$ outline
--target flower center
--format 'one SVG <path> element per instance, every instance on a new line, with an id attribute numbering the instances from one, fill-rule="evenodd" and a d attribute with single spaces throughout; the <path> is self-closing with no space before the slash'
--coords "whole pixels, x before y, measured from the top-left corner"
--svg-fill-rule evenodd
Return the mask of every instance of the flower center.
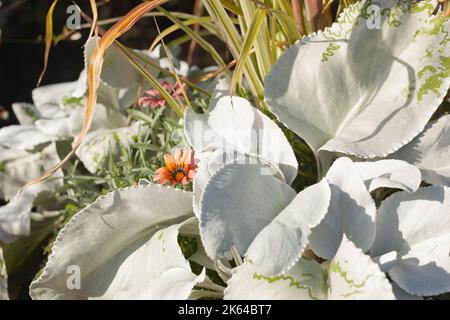
<path id="1" fill-rule="evenodd" d="M 173 176 L 175 180 L 180 181 L 186 176 L 186 173 L 185 168 L 181 167 L 177 167 L 173 173 Z"/>

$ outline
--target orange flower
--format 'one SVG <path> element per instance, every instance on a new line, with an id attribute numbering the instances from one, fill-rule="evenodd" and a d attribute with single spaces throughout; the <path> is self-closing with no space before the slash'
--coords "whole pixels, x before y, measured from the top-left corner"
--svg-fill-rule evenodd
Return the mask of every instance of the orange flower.
<path id="1" fill-rule="evenodd" d="M 197 165 L 194 163 L 193 152 L 192 150 L 185 148 L 183 152 L 178 148 L 173 155 L 169 154 L 165 154 L 164 157 L 165 166 L 160 168 L 154 172 L 156 173 L 154 181 L 161 184 L 165 184 L 168 180 L 171 187 L 177 183 L 184 185 L 186 185 L 193 180 L 195 173 L 197 169 Z"/>

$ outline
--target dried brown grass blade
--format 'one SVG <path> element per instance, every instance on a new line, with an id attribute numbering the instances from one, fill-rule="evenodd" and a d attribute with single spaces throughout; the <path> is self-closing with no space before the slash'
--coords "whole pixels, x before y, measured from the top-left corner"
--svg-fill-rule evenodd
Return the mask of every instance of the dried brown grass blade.
<path id="1" fill-rule="evenodd" d="M 54 0 L 47 13 L 46 18 L 45 44 L 44 61 L 43 69 L 39 77 L 37 84 L 37 86 L 39 86 L 45 74 L 48 65 L 48 61 L 51 47 L 52 43 L 53 33 L 53 13 L 56 6 L 58 2 L 58 0 Z"/>
<path id="2" fill-rule="evenodd" d="M 95 35 L 96 36 L 98 36 L 98 27 L 97 29 L 98 21 L 98 12 L 97 7 L 96 0 L 90 0 L 90 2 L 92 13 L 92 22 L 91 29 L 89 34 L 89 38 L 90 38 Z"/>
<path id="3" fill-rule="evenodd" d="M 142 3 L 134 8 L 107 31 L 99 41 L 97 46 L 94 49 L 91 55 L 88 66 L 88 95 L 86 109 L 84 114 L 82 130 L 74 142 L 71 150 L 64 158 L 61 162 L 41 177 L 30 182 L 20 189 L 19 193 L 29 186 L 42 182 L 51 176 L 65 164 L 74 154 L 84 139 L 90 128 L 92 121 L 94 109 L 97 98 L 97 91 L 99 84 L 105 54 L 108 48 L 113 44 L 116 39 L 125 33 L 147 12 L 171 0 L 154 0 Z"/>

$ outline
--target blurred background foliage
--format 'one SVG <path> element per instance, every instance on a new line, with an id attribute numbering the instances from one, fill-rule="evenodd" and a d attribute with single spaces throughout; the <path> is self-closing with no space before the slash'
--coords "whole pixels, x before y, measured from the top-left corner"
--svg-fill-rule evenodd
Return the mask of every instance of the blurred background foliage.
<path id="1" fill-rule="evenodd" d="M 0 0 L 2 4 L 0 8 L 0 27 L 1 31 L 0 46 L 0 108 L 9 111 L 12 103 L 17 102 L 31 102 L 31 92 L 35 87 L 43 64 L 45 25 L 45 17 L 52 2 L 51 0 Z M 83 45 L 90 30 L 84 28 L 81 32 L 82 38 L 69 39 L 58 42 L 52 49 L 49 60 L 49 65 L 41 85 L 76 80 L 83 67 Z M 147 49 L 157 34 L 153 18 L 145 18 L 140 20 L 134 28 L 121 37 L 121 42 L 130 47 Z M 100 19 L 118 17 L 125 14 L 142 1 L 139 0 L 103 0 L 98 2 Z M 54 12 L 54 33 L 60 35 L 68 17 L 66 9 L 73 2 L 69 0 L 59 0 Z M 169 10 L 192 13 L 195 0 L 172 0 L 164 7 Z M 203 67 L 214 63 L 208 54 L 194 54 L 194 63 Z M 91 12 L 88 0 L 77 0 L 77 5 L 90 16 Z M 9 119 L 0 119 L 0 127 L 17 122 L 13 114 L 9 112 Z M 162 29 L 171 24 L 167 19 L 159 18 L 158 23 Z M 217 41 L 217 50 L 225 53 L 225 46 Z M 175 37 L 181 33 L 176 33 L 171 37 Z"/>

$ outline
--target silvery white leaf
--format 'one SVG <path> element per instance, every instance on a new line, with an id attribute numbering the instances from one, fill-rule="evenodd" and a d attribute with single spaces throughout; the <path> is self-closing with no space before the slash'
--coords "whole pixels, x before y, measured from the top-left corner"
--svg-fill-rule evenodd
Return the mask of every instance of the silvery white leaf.
<path id="1" fill-rule="evenodd" d="M 422 1 L 414 3 L 385 0 L 376 4 L 369 1 L 362 1 L 350 6 L 341 15 L 338 22 L 323 31 L 304 38 L 288 49 L 275 64 L 265 83 L 266 100 L 271 109 L 283 123 L 305 140 L 316 152 L 321 151 L 337 152 L 365 158 L 383 157 L 394 152 L 409 142 L 422 131 L 432 115 L 444 98 L 450 85 L 450 75 L 448 71 L 448 58 L 450 51 L 447 38 L 450 25 L 449 19 L 443 20 L 432 13 L 437 1 Z M 380 26 L 376 26 L 376 18 L 369 13 L 374 10 L 380 12 Z"/>
<path id="2" fill-rule="evenodd" d="M 255 164 L 230 164 L 224 166 L 215 173 L 206 186 L 201 199 L 199 221 L 200 219 L 200 232 L 203 244 L 209 257 L 213 260 L 219 257 L 230 257 L 231 246 L 236 246 L 238 252 L 244 255 L 257 234 L 266 226 L 292 201 L 296 194 L 294 190 L 286 184 L 265 171 L 263 166 Z"/>
<path id="3" fill-rule="evenodd" d="M 208 151 L 220 150 L 227 151 L 233 150 L 243 154 L 247 154 L 257 156 L 277 167 L 283 172 L 285 180 L 289 185 L 296 178 L 298 165 L 293 150 L 281 129 L 270 119 L 254 107 L 246 100 L 240 97 L 224 96 L 214 100 L 215 102 L 209 108 L 213 110 L 203 115 L 187 110 L 184 121 L 185 135 L 190 144 L 198 154 Z"/>
<path id="4" fill-rule="evenodd" d="M 328 299 L 333 300 L 355 299 L 362 300 L 390 300 L 395 299 L 392 287 L 385 275 L 380 269 L 378 265 L 371 260 L 370 256 L 366 255 L 358 248 L 344 235 L 340 246 L 328 269 L 329 282 Z"/>
<path id="5" fill-rule="evenodd" d="M 140 124 L 136 123 L 134 125 L 116 129 L 104 130 L 98 130 L 88 133 L 79 148 L 77 149 L 76 154 L 80 159 L 88 171 L 94 174 L 101 168 L 111 153 L 116 159 L 120 156 L 120 148 L 129 149 L 134 142 L 134 138 L 138 133 Z"/>
<path id="6" fill-rule="evenodd" d="M 433 187 L 421 188 L 414 193 L 399 192 L 393 195 L 384 201 L 378 211 L 376 220 L 377 234 L 371 251 L 371 255 L 399 286 L 410 294 L 422 296 L 436 295 L 450 291 L 450 188 L 437 186 Z"/>
<path id="7" fill-rule="evenodd" d="M 0 170 L 0 197 L 6 200 L 9 200 L 13 198 L 19 189 L 32 180 L 40 177 L 47 171 L 55 166 L 60 160 L 58 156 L 55 144 L 52 143 L 40 151 L 32 153 L 24 151 L 7 149 L 0 149 L 0 163 L 2 163 L 2 170 Z M 41 185 L 48 189 L 52 189 L 57 186 L 60 186 L 62 182 L 60 179 L 54 179 Z M 54 178 L 60 178 L 63 176 L 61 169 L 55 173 Z"/>
<path id="8" fill-rule="evenodd" d="M 324 299 L 326 296 L 325 288 L 326 284 L 321 266 L 316 262 L 302 258 L 286 273 L 280 276 L 272 277 L 266 276 L 257 272 L 253 265 L 247 262 L 234 269 L 232 276 L 225 291 L 225 300 L 313 300 Z"/>
<path id="9" fill-rule="evenodd" d="M 188 282 L 193 286 L 199 278 L 193 276 L 188 279 L 185 272 L 175 271 L 180 268 L 190 272 L 190 267 L 178 246 L 177 239 L 180 223 L 192 216 L 192 193 L 152 184 L 148 185 L 116 190 L 99 198 L 74 216 L 60 233 L 55 243 L 50 257 L 40 277 L 31 284 L 30 293 L 33 299 L 103 299 L 124 298 L 128 295 L 139 297 L 171 298 L 170 294 L 176 294 L 173 298 L 179 299 L 186 288 Z M 166 287 L 170 291 L 162 291 L 164 283 L 160 279 L 171 279 L 184 290 L 175 292 Z"/>
<path id="10" fill-rule="evenodd" d="M 267 276 L 274 276 L 284 273 L 292 267 L 300 258 L 308 243 L 308 239 L 311 233 L 311 229 L 318 225 L 327 213 L 330 202 L 331 195 L 330 186 L 324 177 L 320 182 L 309 187 L 298 194 L 287 207 L 276 216 L 273 221 L 264 228 L 256 237 L 247 251 L 246 257 L 249 262 L 254 265 L 255 270 Z"/>
<path id="11" fill-rule="evenodd" d="M 26 103 L 12 103 L 12 108 L 16 117 L 21 125 L 31 125 L 35 122 L 34 121 L 40 118 L 40 114 L 36 107 L 32 104 Z"/>
<path id="12" fill-rule="evenodd" d="M 366 188 L 365 184 L 357 167 L 349 158 L 339 158 L 331 167 L 326 176 L 330 185 L 331 191 L 331 200 L 328 212 L 325 217 L 319 225 L 313 229 L 310 238 L 310 246 L 317 255 L 328 260 L 332 259 L 336 253 L 339 247 L 344 234 L 355 243 L 358 248 L 367 251 L 371 246 L 375 237 L 375 217 L 376 209 L 374 201 Z"/>
<path id="13" fill-rule="evenodd" d="M 47 143 L 55 140 L 54 136 L 47 134 L 39 130 L 33 125 L 10 125 L 12 126 L 7 126 L 0 129 L 0 144 L 5 147 L 15 150 L 33 150 L 37 146 L 41 144 Z"/>
<path id="14" fill-rule="evenodd" d="M 419 188 L 421 181 L 421 173 L 419 169 L 413 165 L 411 165 L 404 161 L 387 159 L 371 162 L 355 162 L 356 165 L 366 185 L 367 189 L 371 192 L 379 188 L 386 188 L 399 189 L 410 192 L 414 192 Z"/>
<path id="15" fill-rule="evenodd" d="M 450 115 L 446 115 L 441 118 L 428 124 L 424 131 L 411 142 L 392 155 L 391 158 L 404 160 L 421 168 L 423 179 L 427 182 L 434 185 L 441 185 L 450 186 Z"/>

